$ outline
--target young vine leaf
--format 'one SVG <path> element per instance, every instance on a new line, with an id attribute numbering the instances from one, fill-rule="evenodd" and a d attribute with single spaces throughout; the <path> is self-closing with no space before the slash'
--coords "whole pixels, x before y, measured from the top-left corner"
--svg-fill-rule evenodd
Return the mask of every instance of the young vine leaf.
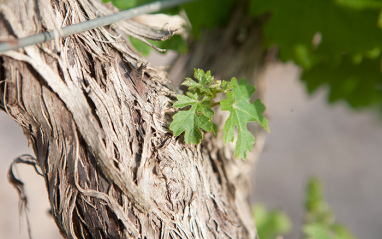
<path id="1" fill-rule="evenodd" d="M 221 107 L 222 111 L 229 111 L 230 115 L 223 128 L 224 135 L 223 138 L 225 144 L 234 140 L 234 129 L 236 124 L 238 131 L 238 137 L 235 150 L 235 157 L 245 159 L 247 154 L 247 150 L 252 151 L 253 145 L 255 142 L 255 138 L 248 130 L 247 123 L 253 121 L 258 121 L 262 127 L 269 132 L 268 123 L 267 119 L 262 115 L 265 110 L 265 106 L 261 102 L 259 98 L 252 103 L 249 101 L 252 95 L 255 91 L 255 87 L 247 83 L 245 79 L 241 79 L 239 83 L 237 82 L 236 78 L 232 78 L 231 82 L 233 85 L 233 90 L 227 92 L 227 99 L 221 101 Z"/>
<path id="2" fill-rule="evenodd" d="M 180 111 L 173 116 L 173 121 L 169 128 L 171 129 L 176 137 L 183 132 L 185 132 L 185 141 L 189 144 L 199 144 L 203 137 L 203 135 L 200 128 L 208 132 L 213 131 L 215 135 L 216 133 L 217 126 L 211 122 L 214 112 L 211 108 L 213 103 L 210 97 L 214 95 L 214 91 L 209 88 L 214 83 L 214 79 L 211 75 L 209 71 L 205 74 L 203 70 L 195 70 L 194 77 L 200 81 L 197 82 L 188 77 L 183 84 L 189 87 L 189 92 L 187 92 L 187 96 L 183 95 L 177 95 L 178 101 L 174 103 L 173 107 L 180 108 L 191 106 L 187 111 Z"/>
<path id="3" fill-rule="evenodd" d="M 183 85 L 188 86 L 189 90 L 185 95 L 177 95 L 177 101 L 172 105 L 176 108 L 183 108 L 187 109 L 177 112 L 173 117 L 173 121 L 170 126 L 170 131 L 171 129 L 176 137 L 185 131 L 185 143 L 199 144 L 203 137 L 201 129 L 207 132 L 212 132 L 216 135 L 217 126 L 211 121 L 214 112 L 211 108 L 216 105 L 220 104 L 223 111 L 229 111 L 230 115 L 225 124 L 223 129 L 224 135 L 223 137 L 225 144 L 234 140 L 234 133 L 235 125 L 238 129 L 238 138 L 236 144 L 235 157 L 245 159 L 247 154 L 247 150 L 252 151 L 253 146 L 255 139 L 247 128 L 247 123 L 253 121 L 257 121 L 268 131 L 268 122 L 262 114 L 266 108 L 259 99 L 252 103 L 249 101 L 252 95 L 255 91 L 255 87 L 248 84 L 245 79 L 241 79 L 239 83 L 234 77 L 231 82 L 225 81 L 216 81 L 209 71 L 205 73 L 203 70 L 195 69 L 194 77 L 199 81 L 187 78 Z M 214 101 L 218 93 L 227 93 L 227 99 L 216 103 Z"/>

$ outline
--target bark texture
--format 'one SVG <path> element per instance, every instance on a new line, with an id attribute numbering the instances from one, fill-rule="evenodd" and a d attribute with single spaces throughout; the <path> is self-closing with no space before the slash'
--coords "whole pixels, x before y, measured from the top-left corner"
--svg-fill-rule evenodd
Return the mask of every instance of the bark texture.
<path id="1" fill-rule="evenodd" d="M 100 28 L 55 41 L 0 54 L 0 107 L 18 122 L 34 149 L 37 162 L 45 179 L 54 218 L 63 236 L 69 238 L 256 238 L 256 233 L 247 201 L 248 192 L 240 184 L 240 173 L 235 169 L 237 162 L 228 148 L 224 150 L 222 142 L 208 135 L 201 145 L 195 146 L 184 144 L 182 137 L 174 137 L 168 129 L 172 112 L 169 108 L 176 96 L 164 72 L 151 67 L 137 56 L 118 35 L 122 32 L 138 38 L 163 39 L 170 36 L 173 32 L 150 28 L 132 21 L 127 21 L 111 27 Z M 36 0 L 14 1 L 0 0 L 0 40 L 10 41 L 46 30 L 52 30 L 113 12 L 96 0 Z"/>

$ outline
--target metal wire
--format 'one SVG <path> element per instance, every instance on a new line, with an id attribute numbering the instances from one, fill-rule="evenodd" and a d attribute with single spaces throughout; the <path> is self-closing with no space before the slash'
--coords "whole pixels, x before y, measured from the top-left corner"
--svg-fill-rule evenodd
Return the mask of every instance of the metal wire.
<path id="1" fill-rule="evenodd" d="M 36 34 L 28 37 L 22 38 L 8 42 L 0 43 L 0 53 L 21 48 L 23 47 L 32 45 L 56 39 L 56 37 L 60 38 L 90 30 L 96 28 L 111 24 L 116 22 L 128 19 L 142 14 L 152 13 L 188 2 L 195 1 L 193 0 L 166 0 L 162 1 L 158 1 L 126 10 L 102 17 L 90 20 L 58 29 L 53 31 L 49 31 Z"/>

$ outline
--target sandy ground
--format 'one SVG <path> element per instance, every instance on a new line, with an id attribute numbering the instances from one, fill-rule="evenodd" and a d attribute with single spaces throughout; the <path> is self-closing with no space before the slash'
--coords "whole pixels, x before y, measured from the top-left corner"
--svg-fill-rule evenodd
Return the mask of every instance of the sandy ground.
<path id="1" fill-rule="evenodd" d="M 307 178 L 311 175 L 319 176 L 323 180 L 326 199 L 332 207 L 339 221 L 345 223 L 358 238 L 382 238 L 382 207 L 380 202 L 382 197 L 382 162 L 381 158 L 382 124 L 378 116 L 371 112 L 353 113 L 342 103 L 330 107 L 326 104 L 324 89 L 309 99 L 298 79 L 298 70 L 291 64 L 284 65 L 275 64 L 266 73 L 268 85 L 265 102 L 270 120 L 271 132 L 268 137 L 265 150 L 259 161 L 256 174 L 256 190 L 253 195 L 253 200 L 264 202 L 270 207 L 282 209 L 292 218 L 296 229 L 300 226 L 302 219 L 303 192 Z M 16 191 L 8 184 L 6 175 L 10 162 L 19 155 L 32 152 L 20 128 L 4 113 L 0 111 L 0 162 L 4 165 L 0 169 L 0 238 L 27 239 L 25 217 L 21 216 L 19 228 L 18 199 Z M 49 208 L 46 192 L 42 178 L 35 175 L 32 168 L 21 166 L 18 172 L 26 183 L 26 188 L 29 199 L 29 216 L 31 220 L 33 238 L 45 239 L 60 238 L 57 228 L 47 212 Z M 297 229 L 286 238 L 293 239 L 300 238 Z"/>

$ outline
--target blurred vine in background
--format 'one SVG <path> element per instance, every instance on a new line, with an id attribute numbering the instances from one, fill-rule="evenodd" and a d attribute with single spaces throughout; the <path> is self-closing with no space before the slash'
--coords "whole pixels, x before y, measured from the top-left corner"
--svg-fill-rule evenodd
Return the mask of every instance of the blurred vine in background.
<path id="1" fill-rule="evenodd" d="M 303 238 L 306 239 L 355 239 L 351 232 L 343 225 L 337 222 L 336 221 L 333 212 L 328 205 L 323 196 L 321 181 L 317 178 L 311 178 L 307 184 L 305 194 L 305 220 L 302 228 Z M 290 232 L 292 227 L 291 221 L 285 213 L 280 210 L 267 210 L 263 204 L 255 204 L 253 207 L 253 213 L 255 220 L 258 233 L 260 239 L 274 239 L 282 238 Z"/>
<path id="2" fill-rule="evenodd" d="M 336 221 L 333 212 L 323 198 L 322 185 L 321 181 L 317 178 L 311 178 L 308 183 L 306 188 L 305 209 L 305 222 L 303 226 L 304 239 L 355 239 L 351 232 L 344 226 Z"/>
<path id="3" fill-rule="evenodd" d="M 269 210 L 262 204 L 255 204 L 252 209 L 255 220 L 256 228 L 260 239 L 274 239 L 285 235 L 290 232 L 292 228 L 292 224 L 290 219 L 285 213 L 280 210 Z"/>
<path id="4" fill-rule="evenodd" d="M 269 18 L 266 22 L 263 29 L 266 47 L 277 45 L 279 49 L 279 58 L 283 61 L 293 61 L 303 69 L 302 79 L 310 93 L 325 85 L 329 88 L 328 100 L 332 103 L 343 99 L 353 108 L 359 108 L 377 106 L 382 110 L 382 84 L 381 65 L 382 31 L 381 16 L 382 2 L 378 0 L 359 1 L 355 0 L 293 0 L 289 1 L 277 0 L 272 1 L 250 0 L 250 14 L 255 17 L 263 16 L 268 14 Z"/>

